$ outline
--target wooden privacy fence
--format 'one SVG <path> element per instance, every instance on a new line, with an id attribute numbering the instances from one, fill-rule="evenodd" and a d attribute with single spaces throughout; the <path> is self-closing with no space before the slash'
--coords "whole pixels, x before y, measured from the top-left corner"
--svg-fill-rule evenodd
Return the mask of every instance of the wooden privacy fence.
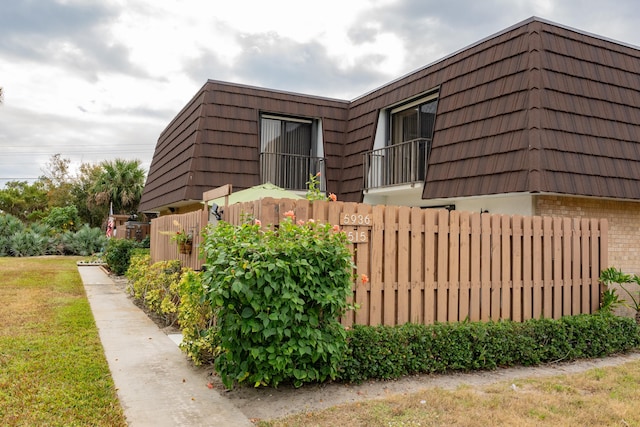
<path id="1" fill-rule="evenodd" d="M 339 225 L 353 243 L 352 250 L 358 276 L 365 273 L 370 279 L 367 284 L 355 279 L 352 299 L 360 308 L 341 319 L 343 324 L 394 325 L 408 322 L 425 323 L 471 320 L 480 321 L 507 319 L 522 321 L 533 318 L 558 318 L 562 316 L 593 312 L 599 307 L 600 295 L 599 275 L 601 268 L 607 268 L 607 221 L 594 219 L 512 216 L 391 206 L 373 206 L 365 204 L 265 198 L 259 201 L 235 204 L 225 208 L 222 219 L 237 225 L 250 218 L 260 219 L 263 225 L 277 225 L 286 211 L 293 210 L 297 220 L 314 220 Z M 200 212 L 162 217 L 152 221 L 152 257 L 153 261 L 179 258 L 175 244 L 170 244 L 167 236 L 158 236 L 160 230 L 178 230 L 171 222 L 176 219 L 195 230 L 201 229 L 207 222 L 207 212 Z M 202 262 L 195 253 L 183 259 L 188 266 L 198 269 Z M 198 252 L 199 236 L 194 241 L 194 252 Z"/>
<path id="2" fill-rule="evenodd" d="M 354 301 L 361 307 L 342 320 L 344 324 L 394 325 L 408 322 L 429 324 L 435 322 L 511 319 L 517 321 L 543 317 L 550 318 L 593 312 L 598 309 L 600 298 L 599 269 L 607 267 L 607 221 L 592 219 L 512 216 L 391 206 L 281 199 L 263 199 L 259 201 L 230 205 L 224 213 L 225 220 L 235 224 L 241 223 L 247 214 L 261 220 L 262 224 L 278 224 L 285 211 L 293 210 L 297 220 L 314 220 L 339 225 L 353 243 L 353 253 L 358 275 L 365 273 L 371 280 L 365 284 L 358 280 L 354 284 Z"/>
<path id="3" fill-rule="evenodd" d="M 183 266 L 198 270 L 202 267 L 202 261 L 199 257 L 199 250 L 202 238 L 201 232 L 208 222 L 208 211 L 200 210 L 191 213 L 162 216 L 151 221 L 151 244 L 150 249 L 151 255 L 151 259 L 153 263 L 164 260 L 179 259 Z M 180 254 L 176 243 L 171 241 L 171 235 L 181 230 L 193 235 L 193 239 L 192 250 L 191 254 Z M 175 225 L 174 221 L 178 222 L 180 226 Z"/>

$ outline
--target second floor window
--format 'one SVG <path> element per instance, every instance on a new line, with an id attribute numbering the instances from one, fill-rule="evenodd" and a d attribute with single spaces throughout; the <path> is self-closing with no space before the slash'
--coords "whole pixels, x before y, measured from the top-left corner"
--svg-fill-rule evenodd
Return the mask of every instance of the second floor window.
<path id="1" fill-rule="evenodd" d="M 431 140 L 433 135 L 437 104 L 437 97 L 417 101 L 406 106 L 401 106 L 391 111 L 391 126 L 390 145 L 396 145 L 401 143 L 418 139 L 426 139 Z"/>
<path id="2" fill-rule="evenodd" d="M 319 153 L 317 137 L 318 131 L 318 124 L 316 120 L 286 117 L 263 114 L 260 121 L 261 161 L 261 178 L 263 182 L 270 182 L 280 187 L 292 190 L 305 190 L 310 175 L 319 172 L 323 172 L 324 162 L 322 157 Z"/>

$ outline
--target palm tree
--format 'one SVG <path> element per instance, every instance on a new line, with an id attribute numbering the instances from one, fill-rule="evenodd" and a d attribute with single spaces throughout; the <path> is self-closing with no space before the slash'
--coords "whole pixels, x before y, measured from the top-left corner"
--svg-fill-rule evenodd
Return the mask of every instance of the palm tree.
<path id="1" fill-rule="evenodd" d="M 106 161 L 101 164 L 103 170 L 98 177 L 93 186 L 91 193 L 97 204 L 106 205 L 113 202 L 113 209 L 114 213 L 130 214 L 136 213 L 143 190 L 145 178 L 145 171 L 141 169 L 139 160 L 131 160 L 117 159 L 113 161 Z"/>

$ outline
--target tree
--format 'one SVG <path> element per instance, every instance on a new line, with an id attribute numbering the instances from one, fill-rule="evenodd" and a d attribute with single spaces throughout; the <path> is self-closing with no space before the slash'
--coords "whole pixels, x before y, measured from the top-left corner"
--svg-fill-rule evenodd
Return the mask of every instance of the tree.
<path id="1" fill-rule="evenodd" d="M 115 159 L 117 160 L 101 162 L 101 165 L 103 170 L 91 190 L 95 201 L 99 205 L 108 205 L 113 202 L 113 209 L 114 213 L 128 214 L 136 214 L 144 187 L 145 175 L 144 170 L 140 168 L 140 160 L 133 160 Z"/>
<path id="2" fill-rule="evenodd" d="M 60 154 L 56 154 L 51 156 L 50 160 L 41 171 L 45 174 L 39 178 L 47 192 L 49 203 L 49 207 L 63 207 L 71 205 L 73 203 L 71 195 L 73 184 L 73 180 L 71 176 L 69 167 L 70 163 L 70 159 L 62 158 Z"/>
<path id="3" fill-rule="evenodd" d="M 90 227 L 102 227 L 104 221 L 108 213 L 108 205 L 100 205 L 96 203 L 95 196 L 92 192 L 92 189 L 96 184 L 103 171 L 102 166 L 98 164 L 82 163 L 80 167 L 71 189 L 71 197 L 72 203 L 76 206 L 81 223 L 89 224 Z"/>
<path id="4" fill-rule="evenodd" d="M 43 185 L 39 180 L 30 185 L 27 181 L 10 181 L 5 184 L 5 188 L 0 191 L 0 211 L 10 214 L 25 222 L 28 222 L 40 219 L 44 216 L 48 206 L 47 193 Z"/>

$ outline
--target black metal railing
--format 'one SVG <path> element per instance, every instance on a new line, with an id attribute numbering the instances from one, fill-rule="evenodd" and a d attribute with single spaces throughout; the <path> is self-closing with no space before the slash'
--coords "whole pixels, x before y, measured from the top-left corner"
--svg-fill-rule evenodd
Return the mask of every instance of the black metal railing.
<path id="1" fill-rule="evenodd" d="M 428 155 L 430 151 L 431 143 L 430 139 L 420 138 L 374 150 L 364 153 L 364 188 L 369 189 L 410 183 L 423 182 L 426 175 Z"/>
<path id="2" fill-rule="evenodd" d="M 263 152 L 260 156 L 260 166 L 261 180 L 263 183 L 270 182 L 275 185 L 289 190 L 306 191 L 310 175 L 316 175 L 319 171 L 322 177 L 319 179 L 320 187 L 320 191 L 326 191 L 325 178 L 324 180 L 325 166 L 324 158 L 282 153 L 273 153 Z"/>

